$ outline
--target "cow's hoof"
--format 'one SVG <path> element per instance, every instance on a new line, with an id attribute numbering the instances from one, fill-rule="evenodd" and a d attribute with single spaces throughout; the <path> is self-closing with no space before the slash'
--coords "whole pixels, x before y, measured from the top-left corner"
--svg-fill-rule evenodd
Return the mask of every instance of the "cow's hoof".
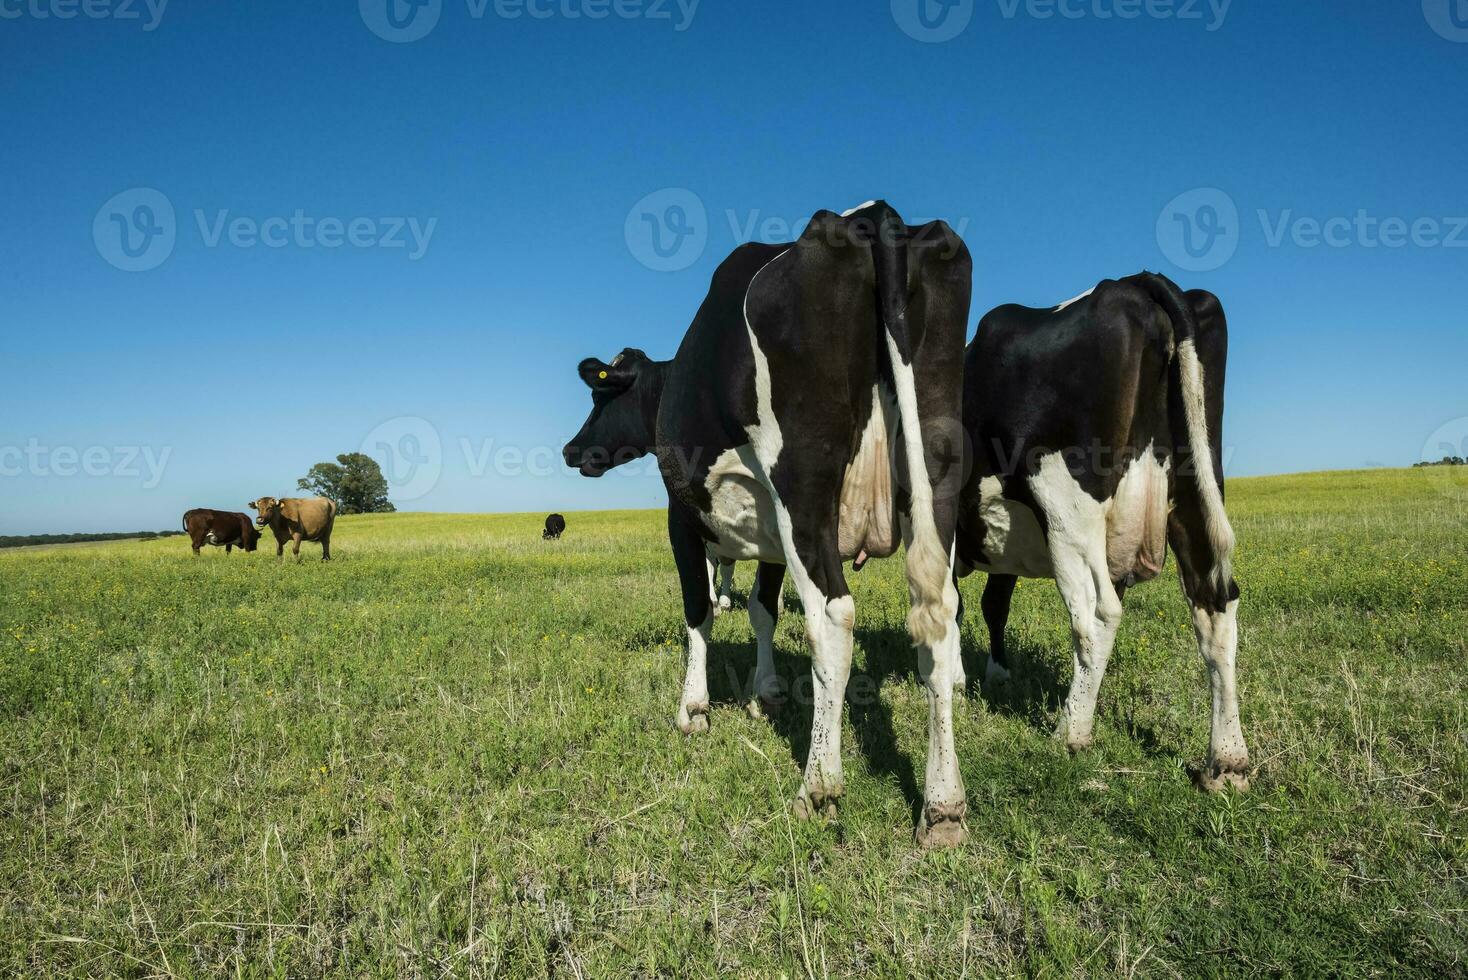
<path id="1" fill-rule="evenodd" d="M 680 710 L 677 721 L 677 727 L 683 734 L 690 736 L 709 732 L 708 704 L 684 706 Z"/>
<path id="2" fill-rule="evenodd" d="M 930 805 L 925 807 L 916 831 L 917 844 L 925 850 L 944 849 L 958 846 L 963 843 L 966 837 L 963 821 L 966 808 L 963 804 L 955 806 Z"/>
<path id="3" fill-rule="evenodd" d="M 1089 750 L 1093 743 L 1093 736 L 1091 732 L 1079 733 L 1073 730 L 1069 717 L 1063 711 L 1055 729 L 1055 738 L 1064 744 L 1067 750 L 1072 754 L 1077 754 Z"/>
<path id="4" fill-rule="evenodd" d="M 792 813 L 796 818 L 804 821 L 815 820 L 833 820 L 838 817 L 840 793 L 812 792 L 807 786 L 802 786 L 800 793 L 792 804 Z"/>
<path id="5" fill-rule="evenodd" d="M 718 609 L 720 613 L 727 612 L 732 609 L 732 601 L 730 596 L 726 595 L 720 595 L 718 601 Z"/>
<path id="6" fill-rule="evenodd" d="M 1219 763 L 1215 762 L 1195 769 L 1192 775 L 1196 787 L 1205 793 L 1216 794 L 1232 790 L 1236 792 L 1248 792 L 1250 788 L 1247 762 L 1236 764 Z"/>
<path id="7" fill-rule="evenodd" d="M 786 701 L 781 697 L 765 696 L 761 695 L 753 698 L 746 704 L 746 709 L 750 717 L 757 720 L 765 720 L 779 716 L 783 711 Z"/>
<path id="8" fill-rule="evenodd" d="M 988 662 L 985 679 L 986 685 L 997 686 L 1009 683 L 1011 676 L 1010 671 L 991 657 Z"/>

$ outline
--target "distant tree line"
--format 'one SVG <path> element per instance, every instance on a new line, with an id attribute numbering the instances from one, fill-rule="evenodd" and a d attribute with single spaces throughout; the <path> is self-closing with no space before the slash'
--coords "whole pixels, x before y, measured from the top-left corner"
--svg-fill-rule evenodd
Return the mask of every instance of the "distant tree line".
<path id="1" fill-rule="evenodd" d="M 1437 462 L 1421 462 L 1414 464 L 1414 468 L 1423 468 L 1443 466 L 1461 466 L 1468 465 L 1468 460 L 1462 457 L 1452 456 L 1448 456 Z"/>
<path id="2" fill-rule="evenodd" d="M 21 536 L 9 535 L 0 535 L 0 548 L 8 548 L 55 544 L 62 544 L 136 539 L 149 540 L 179 535 L 182 531 L 140 531 L 134 532 L 49 534 Z"/>

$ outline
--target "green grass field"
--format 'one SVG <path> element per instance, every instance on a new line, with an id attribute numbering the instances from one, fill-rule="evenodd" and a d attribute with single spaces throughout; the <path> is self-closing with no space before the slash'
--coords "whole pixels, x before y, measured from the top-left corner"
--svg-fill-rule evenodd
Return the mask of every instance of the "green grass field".
<path id="1" fill-rule="evenodd" d="M 1174 572 L 1133 593 L 1101 702 L 1096 749 L 1073 759 L 1050 736 L 1069 673 L 1067 621 L 1050 582 L 1023 582 L 1011 626 L 1016 679 L 1004 692 L 973 691 L 955 706 L 970 840 L 955 852 L 920 853 L 911 837 L 926 744 L 926 703 L 903 627 L 907 598 L 899 561 L 876 563 L 852 578 L 858 612 L 856 660 L 844 731 L 848 792 L 839 822 L 807 825 L 790 819 L 810 715 L 794 704 L 774 723 L 751 719 L 737 704 L 755 661 L 743 602 L 714 626 L 712 732 L 691 740 L 674 730 L 684 644 L 677 587 L 658 512 L 572 515 L 564 542 L 542 543 L 539 517 L 399 515 L 339 519 L 332 563 L 276 561 L 272 551 L 192 559 L 185 538 L 0 555 L 0 974 L 668 976 L 983 975 L 1465 975 L 1468 948 L 1468 505 L 1422 472 L 1380 471 L 1234 481 L 1229 504 L 1240 539 L 1242 709 L 1256 770 L 1249 795 L 1203 797 L 1185 769 L 1206 752 L 1209 693 Z M 780 671 L 796 688 L 809 673 L 800 615 L 789 612 L 776 638 Z M 981 677 L 986 645 L 975 578 L 966 582 L 965 660 Z M 754 566 L 739 567 L 741 600 Z"/>

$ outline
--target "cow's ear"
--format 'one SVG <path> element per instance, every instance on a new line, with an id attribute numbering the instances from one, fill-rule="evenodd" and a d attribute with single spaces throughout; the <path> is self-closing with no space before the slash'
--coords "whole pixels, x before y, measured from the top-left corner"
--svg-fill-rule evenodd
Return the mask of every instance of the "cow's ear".
<path id="1" fill-rule="evenodd" d="M 635 365 L 619 363 L 608 364 L 596 358 L 586 358 L 578 367 L 578 373 L 585 384 L 595 392 L 617 392 L 629 388 L 636 378 Z"/>

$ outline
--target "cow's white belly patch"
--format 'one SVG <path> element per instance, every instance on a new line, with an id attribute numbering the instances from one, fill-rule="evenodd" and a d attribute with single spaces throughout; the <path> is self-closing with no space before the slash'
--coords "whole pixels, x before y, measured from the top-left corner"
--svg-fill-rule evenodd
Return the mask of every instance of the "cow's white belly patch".
<path id="1" fill-rule="evenodd" d="M 1161 571 L 1166 556 L 1169 503 L 1169 463 L 1158 463 L 1150 444 L 1139 458 L 1129 464 L 1112 499 L 1106 503 L 1107 523 L 1107 558 L 1112 581 L 1148 581 Z"/>
<path id="2" fill-rule="evenodd" d="M 1031 507 L 1004 498 L 1001 481 L 996 477 L 988 477 L 981 480 L 979 513 L 984 529 L 983 551 L 989 562 L 976 566 L 979 571 L 1033 578 L 1051 578 L 1053 573 L 1049 546 L 1039 521 Z"/>
<path id="3" fill-rule="evenodd" d="M 863 552 L 876 559 L 894 554 L 901 540 L 895 503 L 891 432 L 895 424 L 895 404 L 877 388 L 873 392 L 873 409 L 856 454 L 845 473 L 840 503 L 839 545 L 843 559 L 852 560 Z M 785 563 L 775 506 L 761 476 L 761 465 L 753 444 L 724 451 L 710 469 L 704 484 L 712 505 L 709 512 L 700 516 L 716 539 L 709 551 L 720 558 Z"/>
<path id="4" fill-rule="evenodd" d="M 1129 464 L 1113 496 L 1098 506 L 1072 477 L 1059 453 L 1046 456 L 1039 471 L 1032 479 L 1032 490 L 1047 509 L 1052 535 L 1059 534 L 1069 542 L 1085 542 L 1098 557 L 1104 547 L 1111 582 L 1144 582 L 1158 575 L 1165 561 L 1169 508 L 1169 462 L 1156 460 L 1150 447 Z M 983 550 L 988 562 L 976 565 L 976 570 L 1032 578 L 1054 578 L 1051 546 L 1033 509 L 1004 498 L 1000 479 L 988 476 L 981 481 L 979 511 L 984 530 Z"/>
<path id="5" fill-rule="evenodd" d="M 759 560 L 784 564 L 784 559 L 773 501 L 755 471 L 758 464 L 751 446 L 747 445 L 723 452 L 710 469 L 705 485 L 711 501 L 711 510 L 700 517 L 716 539 L 709 551 L 722 558 L 740 560 Z"/>

